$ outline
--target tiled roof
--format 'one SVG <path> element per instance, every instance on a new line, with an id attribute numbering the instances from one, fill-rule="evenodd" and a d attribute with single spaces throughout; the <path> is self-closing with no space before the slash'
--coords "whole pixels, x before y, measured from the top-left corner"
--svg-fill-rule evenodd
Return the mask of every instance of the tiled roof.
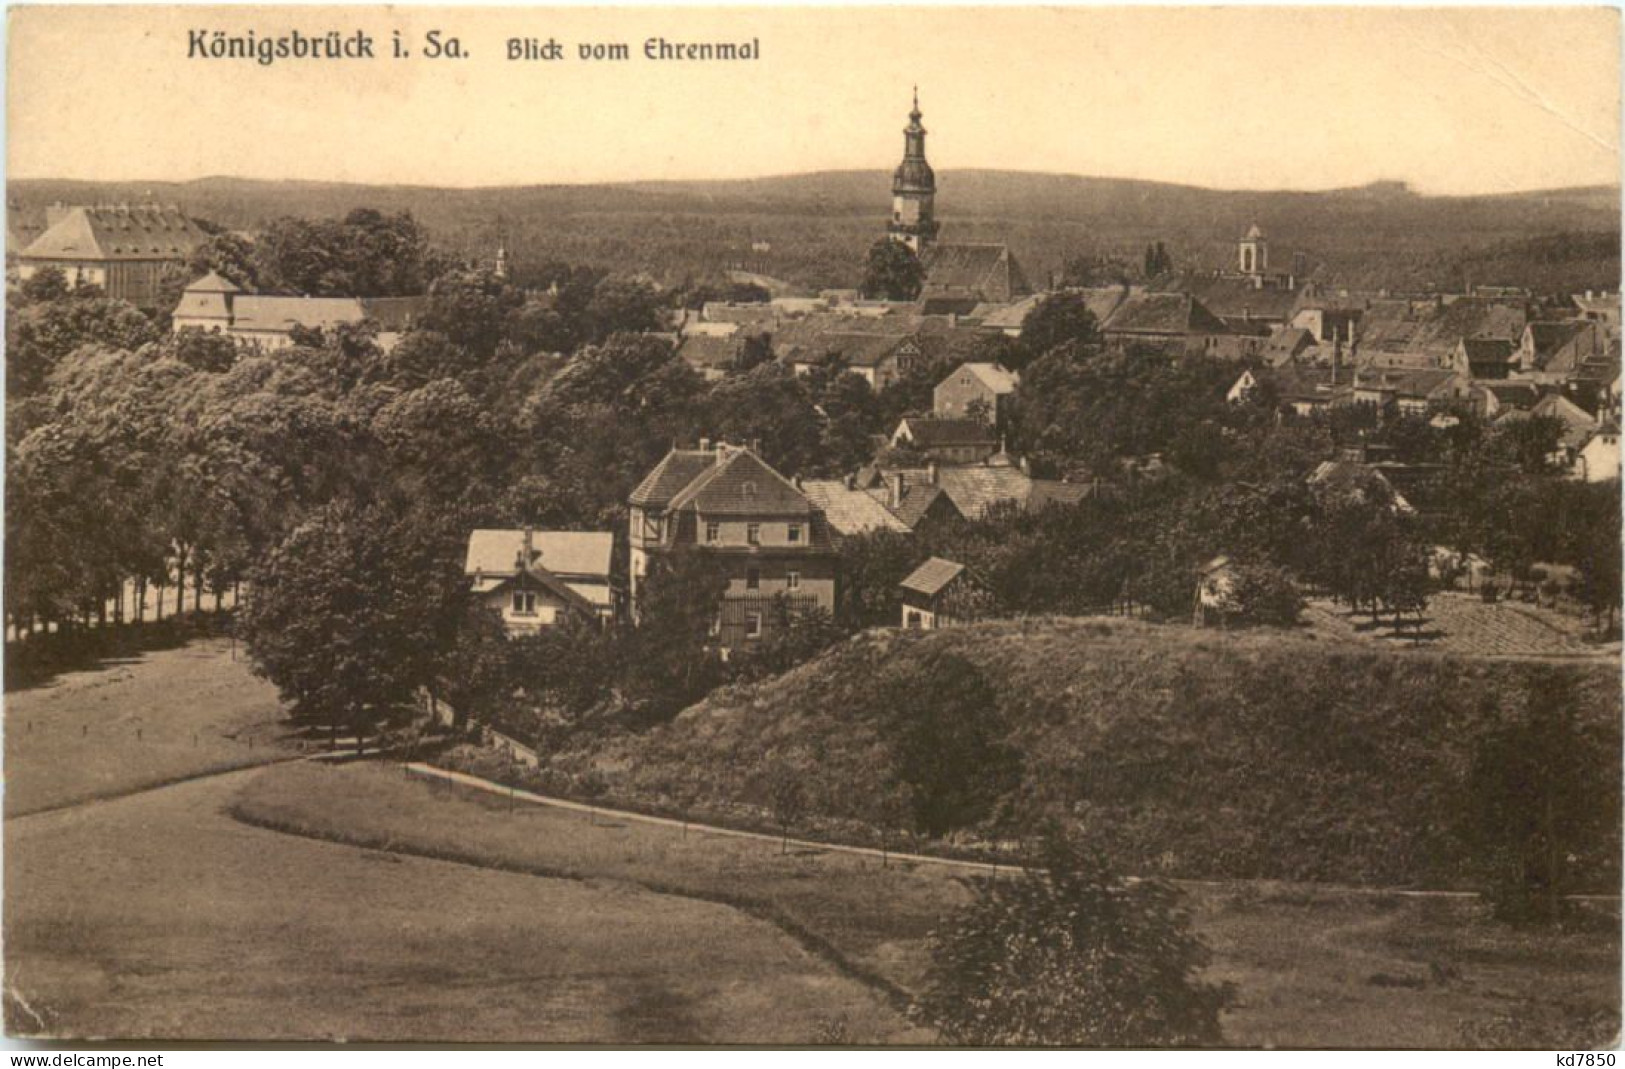
<path id="1" fill-rule="evenodd" d="M 1528 331 L 1534 349 L 1535 365 L 1544 370 L 1560 352 L 1580 335 L 1595 328 L 1590 322 L 1583 320 L 1529 322 Z"/>
<path id="2" fill-rule="evenodd" d="M 1492 394 L 1501 405 L 1522 408 L 1531 408 L 1538 399 L 1539 391 L 1533 383 L 1525 381 L 1493 381 L 1480 384 L 1488 393 Z"/>
<path id="3" fill-rule="evenodd" d="M 985 445 L 995 443 L 997 439 L 991 427 L 982 421 L 970 419 L 951 419 L 927 417 L 906 417 L 899 428 L 899 433 L 906 427 L 910 440 L 921 448 L 927 448 L 966 445 Z"/>
<path id="4" fill-rule="evenodd" d="M 995 302 L 1011 301 L 1032 291 L 1018 263 L 1005 245 L 990 243 L 943 243 L 929 246 L 923 258 L 925 278 L 921 298 L 975 297 L 978 301 Z"/>
<path id="5" fill-rule="evenodd" d="M 672 498 L 668 507 L 672 510 L 692 509 L 703 516 L 805 516 L 813 510 L 806 497 L 750 450 L 725 447 L 727 451 L 715 464 L 702 471 Z"/>
<path id="6" fill-rule="evenodd" d="M 1565 426 L 1561 444 L 1572 449 L 1578 449 L 1597 427 L 1597 420 L 1571 401 L 1558 394 L 1548 394 L 1535 404 L 1530 412 L 1531 416 L 1557 419 Z"/>
<path id="7" fill-rule="evenodd" d="M 1107 333 L 1117 333 L 1185 336 L 1195 334 L 1223 334 L 1228 332 L 1223 322 L 1189 294 L 1147 293 L 1128 297 L 1103 327 Z"/>
<path id="8" fill-rule="evenodd" d="M 894 334 L 859 332 L 834 332 L 823 335 L 820 340 L 825 352 L 838 354 L 851 367 L 876 367 L 886 360 L 902 343 L 905 337 Z"/>
<path id="9" fill-rule="evenodd" d="M 1258 286 L 1245 279 L 1190 275 L 1179 278 L 1173 284 L 1173 288 L 1192 296 L 1213 314 L 1222 318 L 1258 318 L 1286 321 L 1298 309 L 1300 293 L 1292 288 Z"/>
<path id="10" fill-rule="evenodd" d="M 726 369 L 732 367 L 738 356 L 740 343 L 737 336 L 687 335 L 677 350 L 677 355 L 690 366 L 700 369 Z"/>
<path id="11" fill-rule="evenodd" d="M 532 530 L 533 563 L 539 563 L 555 574 L 562 576 L 600 576 L 606 579 L 610 576 L 613 534 L 609 532 L 577 532 Z M 516 560 L 522 551 L 525 531 L 518 529 L 477 529 L 470 534 L 465 561 L 465 574 L 510 575 L 515 572 Z"/>
<path id="12" fill-rule="evenodd" d="M 185 293 L 208 293 L 231 294 L 243 293 L 242 289 L 212 270 L 188 285 L 185 289 Z"/>
<path id="13" fill-rule="evenodd" d="M 366 317 L 359 299 L 353 298 L 284 297 L 244 294 L 236 298 L 233 304 L 233 329 L 284 333 L 294 326 L 320 328 L 359 322 Z"/>
<path id="14" fill-rule="evenodd" d="M 631 493 L 629 500 L 632 505 L 663 508 L 679 493 L 716 462 L 716 453 L 706 451 L 673 449 L 644 479 Z"/>
<path id="15" fill-rule="evenodd" d="M 932 598 L 965 572 L 965 566 L 942 558 L 932 557 L 922 564 L 901 581 L 899 585 L 903 588 Z"/>
<path id="16" fill-rule="evenodd" d="M 1024 507 L 1029 511 L 1037 512 L 1051 506 L 1069 506 L 1077 504 L 1094 494 L 1092 487 L 1084 484 L 1070 483 L 1049 479 L 1034 479 Z"/>
<path id="17" fill-rule="evenodd" d="M 1473 337 L 1462 339 L 1461 344 L 1469 362 L 1486 364 L 1507 363 L 1517 347 L 1510 339 L 1500 338 Z"/>
<path id="18" fill-rule="evenodd" d="M 849 536 L 880 530 L 906 533 L 910 528 L 870 494 L 861 490 L 849 488 L 843 480 L 806 480 L 801 489 L 812 504 L 823 513 L 829 525 L 838 535 Z"/>
<path id="19" fill-rule="evenodd" d="M 24 259 L 58 260 L 179 260 L 188 257 L 196 247 L 208 239 L 208 235 L 178 210 L 151 206 L 131 207 L 74 207 L 30 243 L 21 255 Z"/>
<path id="20" fill-rule="evenodd" d="M 999 395 L 1013 393 L 1019 384 L 1019 375 L 998 364 L 982 362 L 963 364 L 950 375 L 966 371 L 976 376 L 989 390 Z"/>

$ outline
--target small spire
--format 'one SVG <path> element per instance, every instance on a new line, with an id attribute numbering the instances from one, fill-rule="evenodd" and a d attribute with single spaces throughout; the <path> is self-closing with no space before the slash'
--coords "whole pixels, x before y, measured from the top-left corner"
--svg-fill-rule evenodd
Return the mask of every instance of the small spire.
<path id="1" fill-rule="evenodd" d="M 913 88 L 913 102 L 910 117 L 917 123 L 922 116 L 919 105 L 918 96 L 918 88 L 916 84 Z"/>

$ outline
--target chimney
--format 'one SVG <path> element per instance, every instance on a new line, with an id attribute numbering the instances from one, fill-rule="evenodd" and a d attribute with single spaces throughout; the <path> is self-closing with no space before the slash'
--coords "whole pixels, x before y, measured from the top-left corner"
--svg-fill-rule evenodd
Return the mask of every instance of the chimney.
<path id="1" fill-rule="evenodd" d="M 522 559 L 524 566 L 527 570 L 535 558 L 534 547 L 533 529 L 527 524 L 523 531 L 523 538 Z"/>
<path id="2" fill-rule="evenodd" d="M 792 485 L 797 491 L 801 491 L 803 488 L 803 482 L 802 477 L 798 474 L 792 476 L 791 481 Z"/>
<path id="3" fill-rule="evenodd" d="M 760 453 L 760 438 L 753 438 L 749 440 L 749 447 L 752 452 Z"/>
<path id="4" fill-rule="evenodd" d="M 710 452 L 711 448 L 711 440 L 707 437 L 703 437 L 699 439 L 699 451 L 704 452 Z"/>
<path id="5" fill-rule="evenodd" d="M 889 508 L 897 508 L 900 504 L 905 490 L 905 476 L 903 472 L 899 471 L 890 474 L 887 479 L 888 492 L 887 497 L 887 504 Z"/>
<path id="6" fill-rule="evenodd" d="M 929 460 L 927 471 L 929 484 L 934 486 L 938 485 L 938 463 L 935 459 Z"/>
<path id="7" fill-rule="evenodd" d="M 849 474 L 844 477 L 844 483 L 845 487 L 848 491 L 852 491 L 856 489 L 856 480 L 855 475 Z"/>

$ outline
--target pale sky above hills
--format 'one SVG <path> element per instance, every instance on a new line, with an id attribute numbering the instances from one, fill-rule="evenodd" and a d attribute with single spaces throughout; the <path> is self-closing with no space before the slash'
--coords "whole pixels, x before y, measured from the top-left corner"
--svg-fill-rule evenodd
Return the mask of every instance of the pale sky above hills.
<path id="1" fill-rule="evenodd" d="M 8 170 L 11 177 L 182 180 L 210 175 L 460 186 L 747 177 L 829 169 L 893 167 L 900 154 L 911 85 L 918 82 L 932 162 L 939 169 L 982 167 L 1138 178 L 1229 188 L 1326 188 L 1402 179 L 1429 193 L 1499 192 L 1619 181 L 1619 14 L 1608 8 L 1440 9 L 1306 8 L 945 8 L 929 6 L 856 9 L 137 8 L 10 8 L 8 52 Z M 380 56 L 371 61 L 187 59 L 188 30 L 275 35 L 293 29 L 371 32 Z M 642 41 L 658 34 L 675 41 L 761 41 L 759 62 L 655 62 L 642 57 Z M 431 28 L 458 36 L 473 55 L 466 60 L 388 59 L 392 29 L 419 48 Z M 504 44 L 516 36 L 557 37 L 571 57 L 556 63 L 507 61 Z M 577 44 L 626 41 L 632 60 L 587 64 L 574 56 Z"/>

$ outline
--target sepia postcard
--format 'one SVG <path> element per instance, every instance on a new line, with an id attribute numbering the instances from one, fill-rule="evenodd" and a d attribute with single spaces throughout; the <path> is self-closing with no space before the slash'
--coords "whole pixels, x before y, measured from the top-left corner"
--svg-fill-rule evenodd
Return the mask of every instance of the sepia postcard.
<path id="1" fill-rule="evenodd" d="M 1559 1064 L 1611 1065 L 1621 1026 L 1620 13 L 1614 8 L 25 6 L 7 13 L 3 1021 L 12 1045 L 341 1043 L 627 1046 L 1560 1050 Z"/>

